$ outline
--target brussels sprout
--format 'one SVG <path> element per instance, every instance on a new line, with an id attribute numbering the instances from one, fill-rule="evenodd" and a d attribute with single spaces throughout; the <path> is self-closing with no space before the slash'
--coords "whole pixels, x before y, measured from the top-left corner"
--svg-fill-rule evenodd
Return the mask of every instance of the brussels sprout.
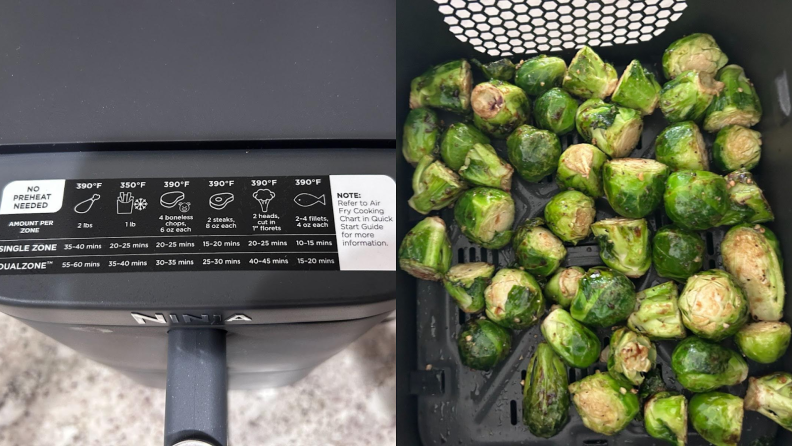
<path id="1" fill-rule="evenodd" d="M 686 334 L 677 302 L 677 288 L 674 282 L 670 281 L 644 290 L 636 294 L 636 305 L 635 310 L 629 317 L 627 323 L 629 328 L 648 337 L 653 340 L 667 340 L 684 338 Z"/>
<path id="2" fill-rule="evenodd" d="M 545 205 L 544 216 L 549 229 L 562 240 L 576 244 L 587 237 L 591 231 L 591 226 L 595 218 L 596 212 L 593 199 L 578 191 L 565 191 L 557 194 Z"/>
<path id="3" fill-rule="evenodd" d="M 515 77 L 516 68 L 512 61 L 507 58 L 505 58 L 494 61 L 487 64 L 483 64 L 475 59 L 472 60 L 473 64 L 479 68 L 487 79 L 492 79 L 504 81 L 510 81 Z"/>
<path id="4" fill-rule="evenodd" d="M 706 248 L 703 239 L 694 232 L 683 229 L 673 225 L 668 225 L 659 229 L 654 236 L 652 244 L 652 262 L 659 276 L 673 279 L 681 282 L 702 269 Z"/>
<path id="5" fill-rule="evenodd" d="M 467 152 L 465 163 L 459 170 L 460 177 L 473 185 L 495 187 L 503 190 L 507 192 L 511 189 L 513 169 L 513 167 L 500 158 L 493 147 L 487 144 L 476 144 Z"/>
<path id="6" fill-rule="evenodd" d="M 666 119 L 671 122 L 690 121 L 701 121 L 704 117 L 707 109 L 717 94 L 721 92 L 724 86 L 722 82 L 715 80 L 712 75 L 697 71 L 685 71 L 674 79 L 666 83 L 660 91 L 659 106 Z"/>
<path id="7" fill-rule="evenodd" d="M 679 342 L 673 351 L 671 361 L 672 368 L 680 384 L 692 392 L 707 392 L 723 386 L 737 385 L 746 379 L 748 372 L 748 366 L 744 359 L 736 352 L 720 345 L 695 336 L 691 336 Z"/>
<path id="8" fill-rule="evenodd" d="M 544 294 L 563 308 L 569 308 L 577 292 L 579 283 L 585 272 L 582 267 L 574 266 L 569 268 L 561 268 L 550 278 L 544 289 Z"/>
<path id="9" fill-rule="evenodd" d="M 713 76 L 728 62 L 728 58 L 721 50 L 711 35 L 702 33 L 695 33 L 682 38 L 672 43 L 665 51 L 662 58 L 662 63 L 665 76 L 672 80 L 684 71 L 693 70 L 707 73 Z"/>
<path id="10" fill-rule="evenodd" d="M 607 161 L 603 168 L 603 189 L 610 205 L 619 215 L 631 218 L 641 218 L 653 212 L 661 204 L 666 181 L 670 173 L 670 169 L 666 165 L 654 160 L 638 158 L 624 158 Z"/>
<path id="11" fill-rule="evenodd" d="M 472 77 L 470 64 L 464 59 L 460 59 L 431 67 L 421 75 L 412 80 L 409 102 L 410 108 L 429 107 L 437 108 L 457 113 L 464 113 L 470 110 L 471 99 Z"/>
<path id="12" fill-rule="evenodd" d="M 677 446 L 684 446 L 687 441 L 688 416 L 687 407 L 687 401 L 684 396 L 673 392 L 659 392 L 647 401 L 644 407 L 644 422 L 647 433 L 651 436 L 658 439 L 666 441 Z"/>
<path id="13" fill-rule="evenodd" d="M 784 322 L 766 321 L 748 324 L 735 334 L 735 340 L 741 352 L 750 359 L 756 362 L 764 364 L 769 364 L 774 362 L 781 358 L 785 353 L 789 345 L 792 332 L 789 325 Z"/>
<path id="14" fill-rule="evenodd" d="M 628 156 L 640 141 L 643 124 L 640 113 L 635 110 L 607 103 L 599 99 L 590 99 L 582 104 L 577 111 L 576 120 L 576 126 L 579 133 L 586 141 L 591 142 L 612 158 L 620 158 Z"/>
<path id="15" fill-rule="evenodd" d="M 558 165 L 562 150 L 558 137 L 552 132 L 535 128 L 529 125 L 521 125 L 507 138 L 507 152 L 509 160 L 521 177 L 528 182 L 538 182 L 548 175 L 554 173 Z"/>
<path id="16" fill-rule="evenodd" d="M 443 283 L 446 290 L 456 303 L 461 310 L 467 313 L 478 313 L 484 309 L 485 305 L 485 299 L 484 294 L 486 287 L 490 284 L 490 280 L 495 271 L 495 267 L 490 264 L 482 262 L 474 262 L 472 263 L 459 264 L 450 268 L 443 279 Z"/>
<path id="17" fill-rule="evenodd" d="M 645 401 L 650 397 L 658 393 L 668 390 L 662 377 L 662 374 L 659 368 L 653 368 L 644 375 L 644 381 L 640 386 L 637 394 L 640 401 Z"/>
<path id="18" fill-rule="evenodd" d="M 409 112 L 404 125 L 403 142 L 402 152 L 406 160 L 414 166 L 426 155 L 434 155 L 438 139 L 441 131 L 439 118 L 435 112 L 427 108 L 416 108 Z"/>
<path id="19" fill-rule="evenodd" d="M 471 241 L 478 244 L 487 249 L 500 249 L 507 245 L 511 240 L 513 234 L 512 227 L 514 220 L 515 207 L 514 202 L 510 194 L 498 189 L 482 187 L 477 187 L 464 192 L 455 205 L 454 210 L 455 219 L 462 233 Z"/>
<path id="20" fill-rule="evenodd" d="M 530 100 L 520 88 L 507 82 L 494 80 L 479 84 L 473 89 L 471 96 L 471 102 L 474 113 L 474 124 L 483 131 L 498 138 L 505 138 L 519 126 L 527 122 L 530 117 Z"/>
<path id="21" fill-rule="evenodd" d="M 625 70 L 618 82 L 612 97 L 613 102 L 622 106 L 638 110 L 644 115 L 651 115 L 658 103 L 659 97 L 659 93 L 661 88 L 653 73 L 642 66 L 638 60 L 632 60 Z"/>
<path id="22" fill-rule="evenodd" d="M 510 331 L 486 319 L 471 319 L 462 328 L 457 341 L 460 356 L 462 364 L 470 368 L 478 370 L 489 370 L 507 357 L 511 349 L 512 340 Z"/>
<path id="23" fill-rule="evenodd" d="M 761 103 L 752 83 L 745 75 L 744 70 L 738 65 L 728 65 L 719 71 L 717 79 L 724 83 L 723 91 L 713 100 L 706 112 L 703 127 L 707 132 L 715 132 L 728 125 L 741 125 L 745 127 L 750 127 L 758 123 L 761 118 L 762 112 Z"/>
<path id="24" fill-rule="evenodd" d="M 618 75 L 613 66 L 604 62 L 590 47 L 584 45 L 573 58 L 563 79 L 563 88 L 570 93 L 584 99 L 595 98 L 604 99 L 614 91 L 618 82 Z"/>
<path id="25" fill-rule="evenodd" d="M 662 131 L 656 138 L 655 147 L 657 160 L 675 170 L 709 170 L 709 164 L 706 147 L 701 133 L 697 125 L 692 120 L 673 124 Z"/>
<path id="26" fill-rule="evenodd" d="M 561 155 L 556 176 L 556 181 L 562 189 L 578 190 L 594 198 L 603 196 L 602 177 L 602 167 L 607 160 L 607 155 L 591 144 L 577 144 L 568 147 Z"/>
<path id="27" fill-rule="evenodd" d="M 568 380 L 565 366 L 559 357 L 546 342 L 542 342 L 538 346 L 529 363 L 526 373 L 525 384 L 523 392 L 523 420 L 532 434 L 542 438 L 549 438 L 559 433 L 568 421 L 569 397 Z"/>
<path id="28" fill-rule="evenodd" d="M 585 426 L 594 431 L 606 435 L 613 435 L 624 429 L 639 412 L 640 408 L 638 399 L 631 389 L 626 388 L 610 375 L 596 371 L 594 375 L 589 375 L 581 380 L 570 384 L 569 388 L 573 402 Z"/>
<path id="29" fill-rule="evenodd" d="M 657 352 L 655 346 L 648 338 L 625 327 L 622 327 L 614 332 L 611 337 L 607 362 L 608 370 L 613 377 L 627 385 L 639 386 L 644 382 L 644 374 L 655 368 Z"/>
<path id="30" fill-rule="evenodd" d="M 575 117 L 579 103 L 565 91 L 559 88 L 553 88 L 541 95 L 535 102 L 533 114 L 538 127 L 552 132 L 558 135 L 563 135 L 575 129 Z"/>
<path id="31" fill-rule="evenodd" d="M 740 169 L 751 170 L 758 164 L 761 156 L 761 133 L 739 125 L 727 125 L 719 130 L 713 145 L 713 160 L 718 169 L 725 172 L 729 172 Z"/>
<path id="32" fill-rule="evenodd" d="M 454 202 L 465 189 L 466 185 L 462 182 L 458 175 L 449 169 L 440 161 L 436 161 L 430 156 L 425 156 L 419 163 L 413 175 L 412 183 L 414 194 L 408 201 L 409 205 L 419 213 L 426 214 L 433 210 L 438 210 L 444 208 Z"/>
<path id="33" fill-rule="evenodd" d="M 505 268 L 498 271 L 492 279 L 491 283 L 485 290 L 486 315 L 492 321 L 507 328 L 520 329 L 528 328 L 538 322 L 545 310 L 544 299 L 540 285 L 532 275 L 522 270 Z"/>
<path id="34" fill-rule="evenodd" d="M 749 383 L 744 402 L 744 410 L 757 411 L 774 421 L 785 429 L 792 431 L 792 374 L 785 372 L 775 372 L 760 378 L 749 377 Z"/>
<path id="35" fill-rule="evenodd" d="M 726 180 L 722 177 L 711 172 L 696 170 L 698 171 L 678 171 L 671 174 L 668 179 L 664 196 L 664 203 L 666 213 L 672 221 L 682 228 L 692 230 L 704 230 L 718 225 L 729 209 L 729 195 Z"/>
<path id="36" fill-rule="evenodd" d="M 515 84 L 521 88 L 528 94 L 532 96 L 539 96 L 552 88 L 561 87 L 566 70 L 566 65 L 563 59 L 556 57 L 548 57 L 544 55 L 540 55 L 522 62 L 518 65 L 515 77 Z"/>
<path id="37" fill-rule="evenodd" d="M 544 220 L 540 218 L 534 218 L 525 221 L 516 231 L 513 242 L 513 247 L 515 254 L 515 259 L 519 265 L 529 273 L 540 276 L 549 276 L 558 268 L 566 256 L 567 252 L 562 242 L 549 230 L 544 227 Z"/>
<path id="38" fill-rule="evenodd" d="M 441 280 L 450 267 L 452 255 L 451 250 L 451 244 L 446 232 L 446 225 L 440 217 L 427 217 L 416 225 L 407 233 L 400 246 L 398 256 L 401 269 L 411 275 L 419 279 L 437 281 Z"/>
<path id="39" fill-rule="evenodd" d="M 541 332 L 545 339 L 567 365 L 577 368 L 586 368 L 596 362 L 600 354 L 601 344 L 595 333 L 572 317 L 567 311 L 557 306 L 546 316 L 541 325 Z"/>
<path id="40" fill-rule="evenodd" d="M 724 268 L 731 273 L 744 292 L 754 319 L 765 321 L 779 321 L 783 315 L 785 295 L 785 285 L 783 275 L 783 260 L 781 256 L 779 243 L 774 233 L 767 228 L 760 225 L 741 224 L 733 227 L 728 231 L 723 240 L 720 247 L 723 260 Z"/>
<path id="41" fill-rule="evenodd" d="M 457 172 L 464 164 L 468 152 L 476 143 L 485 144 L 490 144 L 490 139 L 474 126 L 464 123 L 454 123 L 447 128 L 441 142 L 440 149 L 441 157 L 448 167 Z"/>
<path id="42" fill-rule="evenodd" d="M 625 275 L 611 269 L 603 267 L 593 267 L 580 279 L 578 291 L 571 305 L 570 312 L 573 318 L 588 325 L 596 327 L 609 327 L 626 320 L 635 307 L 636 301 L 636 296 L 633 283 Z"/>
<path id="43" fill-rule="evenodd" d="M 709 392 L 707 393 L 694 395 L 690 401 L 689 409 L 691 422 L 695 430 L 700 434 L 702 438 L 716 446 L 736 446 L 739 442 L 741 435 L 744 412 L 742 398 L 721 392 Z"/>
<path id="44" fill-rule="evenodd" d="M 722 270 L 714 269 L 698 273 L 690 277 L 678 299 L 678 304 L 681 312 L 684 325 L 696 335 L 714 341 L 719 341 L 736 333 L 748 321 L 748 303 L 741 289 L 730 274 Z"/>
<path id="45" fill-rule="evenodd" d="M 651 265 L 651 256 L 650 235 L 646 219 L 611 218 L 595 222 L 592 226 L 592 231 L 600 247 L 600 257 L 607 266 L 632 278 L 637 278 L 646 273 Z"/>
<path id="46" fill-rule="evenodd" d="M 774 214 L 769 203 L 764 196 L 762 191 L 753 179 L 751 173 L 742 169 L 731 173 L 725 177 L 729 194 L 730 204 L 729 210 L 720 223 L 722 225 L 732 225 L 743 222 L 750 223 L 760 223 L 774 221 Z"/>

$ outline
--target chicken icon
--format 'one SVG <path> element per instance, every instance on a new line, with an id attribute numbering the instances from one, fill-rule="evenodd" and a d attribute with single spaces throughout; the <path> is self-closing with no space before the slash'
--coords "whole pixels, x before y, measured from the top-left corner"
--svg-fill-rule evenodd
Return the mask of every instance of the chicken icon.
<path id="1" fill-rule="evenodd" d="M 254 192 L 253 196 L 258 202 L 260 204 L 262 213 L 268 213 L 268 207 L 270 203 L 275 197 L 275 193 L 268 189 L 259 189 Z"/>

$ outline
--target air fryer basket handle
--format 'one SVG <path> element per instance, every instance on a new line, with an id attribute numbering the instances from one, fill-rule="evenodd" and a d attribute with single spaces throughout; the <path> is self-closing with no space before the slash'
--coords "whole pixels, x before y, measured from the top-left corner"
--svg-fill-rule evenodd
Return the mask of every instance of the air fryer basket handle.
<path id="1" fill-rule="evenodd" d="M 164 432 L 165 446 L 173 446 L 183 442 L 187 444 L 203 444 L 214 446 L 227 446 L 227 377 L 226 354 L 226 332 L 222 330 L 201 328 L 176 328 L 169 331 L 165 426 Z"/>

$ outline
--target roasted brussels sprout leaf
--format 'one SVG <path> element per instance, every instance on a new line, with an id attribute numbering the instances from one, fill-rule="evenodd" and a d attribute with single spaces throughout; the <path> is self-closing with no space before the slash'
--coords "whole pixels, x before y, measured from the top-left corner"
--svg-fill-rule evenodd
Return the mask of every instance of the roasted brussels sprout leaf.
<path id="1" fill-rule="evenodd" d="M 412 80 L 409 102 L 410 108 L 429 107 L 437 108 L 463 114 L 470 110 L 472 81 L 472 76 L 470 64 L 464 58 L 431 67 L 421 75 Z"/>
<path id="2" fill-rule="evenodd" d="M 583 99 L 595 98 L 604 99 L 614 91 L 618 82 L 618 75 L 613 66 L 604 62 L 590 47 L 585 46 L 580 49 L 571 62 L 563 80 L 563 88 L 570 93 Z"/>
<path id="3" fill-rule="evenodd" d="M 444 221 L 438 217 L 427 217 L 416 225 L 407 233 L 400 246 L 398 256 L 401 269 L 411 275 L 419 279 L 437 281 L 441 280 L 450 267 L 452 257 L 450 240 L 448 238 Z"/>
<path id="4" fill-rule="evenodd" d="M 644 115 L 651 115 L 658 103 L 659 97 L 659 93 L 661 88 L 653 73 L 642 66 L 638 60 L 632 60 L 625 70 L 618 82 L 612 97 L 613 102 L 622 106 L 638 110 Z"/>
<path id="5" fill-rule="evenodd" d="M 513 167 L 500 158 L 493 147 L 487 144 L 475 144 L 467 153 L 464 165 L 459 170 L 459 174 L 461 178 L 470 183 L 477 186 L 487 186 L 501 189 L 507 192 L 511 190 Z"/>
<path id="6" fill-rule="evenodd" d="M 486 64 L 483 64 L 476 59 L 472 59 L 472 63 L 481 70 L 486 78 L 504 81 L 510 81 L 515 77 L 516 68 L 512 61 L 507 58 L 503 58 Z"/>
<path id="7" fill-rule="evenodd" d="M 684 37 L 672 43 L 665 51 L 662 58 L 662 63 L 665 76 L 669 79 L 673 79 L 685 71 L 692 70 L 707 73 L 713 76 L 729 61 L 711 35 L 702 33 L 696 33 Z"/>
<path id="8" fill-rule="evenodd" d="M 790 342 L 790 338 L 792 331 L 787 323 L 774 321 L 766 321 L 748 324 L 735 334 L 735 339 L 736 343 L 743 354 L 750 359 L 756 362 L 764 364 L 769 364 L 774 362 L 781 358 L 786 352 Z"/>
<path id="9" fill-rule="evenodd" d="M 610 327 L 627 319 L 635 307 L 636 297 L 633 283 L 626 276 L 619 272 L 606 267 L 595 267 L 588 270 L 586 274 L 580 279 L 578 291 L 570 307 L 570 312 L 573 318 L 587 325 L 595 327 Z"/>
<path id="10" fill-rule="evenodd" d="M 595 222 L 592 226 L 592 231 L 600 247 L 600 257 L 607 266 L 631 278 L 637 278 L 646 273 L 651 265 L 651 256 L 650 235 L 646 219 L 611 218 Z"/>
<path id="11" fill-rule="evenodd" d="M 523 420 L 532 434 L 542 438 L 549 438 L 559 433 L 569 419 L 569 394 L 566 367 L 559 357 L 547 343 L 543 342 L 538 345 L 530 361 L 526 372 L 525 385 L 523 392 Z"/>
<path id="12" fill-rule="evenodd" d="M 563 308 L 556 307 L 546 316 L 541 325 L 541 331 L 544 338 L 565 363 L 572 367 L 581 368 L 588 367 L 597 361 L 600 354 L 601 346 L 599 339 L 594 332 L 576 320 Z"/>
<path id="13" fill-rule="evenodd" d="M 412 182 L 414 194 L 407 203 L 419 213 L 426 214 L 433 210 L 443 209 L 453 203 L 466 188 L 459 176 L 438 160 L 434 160 L 431 156 L 425 156 L 419 163 L 414 172 Z"/>
<path id="14" fill-rule="evenodd" d="M 690 277 L 679 297 L 678 304 L 681 312 L 684 325 L 695 334 L 703 338 L 715 341 L 719 341 L 733 335 L 747 322 L 749 306 L 743 292 L 731 274 L 722 270 L 714 269 L 698 273 Z"/>
<path id="15" fill-rule="evenodd" d="M 659 276 L 676 280 L 683 283 L 692 275 L 701 270 L 703 264 L 706 248 L 704 240 L 697 233 L 672 225 L 668 225 L 659 229 L 654 236 L 652 243 L 652 262 Z"/>
<path id="16" fill-rule="evenodd" d="M 507 245 L 511 240 L 513 233 L 512 229 L 515 209 L 513 200 L 510 194 L 498 189 L 482 187 L 478 187 L 466 191 L 461 195 L 454 207 L 454 217 L 462 233 L 471 241 L 478 244 L 487 249 L 500 249 Z"/>
<path id="17" fill-rule="evenodd" d="M 709 164 L 706 147 L 703 137 L 697 125 L 691 121 L 685 121 L 670 125 L 657 136 L 655 144 L 656 157 L 658 161 L 668 166 L 674 170 L 709 170 Z"/>
<path id="18" fill-rule="evenodd" d="M 560 156 L 556 177 L 556 181 L 562 189 L 576 190 L 597 199 L 603 195 L 602 176 L 602 167 L 608 159 L 607 155 L 591 144 L 577 144 L 568 147 Z"/>
<path id="19" fill-rule="evenodd" d="M 521 88 L 528 94 L 532 96 L 539 96 L 553 88 L 561 86 L 566 70 L 566 65 L 563 59 L 556 57 L 548 57 L 544 55 L 540 55 L 522 62 L 518 66 L 515 78 L 515 84 Z"/>
<path id="20" fill-rule="evenodd" d="M 486 315 L 492 321 L 507 328 L 520 329 L 528 328 L 539 321 L 545 310 L 544 299 L 540 285 L 532 275 L 524 271 L 516 269 L 501 269 L 493 277 L 491 283 L 485 290 Z"/>
<path id="21" fill-rule="evenodd" d="M 677 288 L 674 282 L 669 281 L 642 291 L 636 294 L 636 309 L 629 317 L 627 323 L 629 328 L 654 340 L 663 340 L 682 339 L 687 335 L 681 317 L 677 302 L 678 296 Z"/>
<path id="22" fill-rule="evenodd" d="M 690 121 L 701 122 L 705 115 L 707 109 L 713 100 L 722 90 L 724 86 L 722 82 L 715 80 L 711 74 L 691 70 L 682 73 L 674 79 L 666 83 L 660 91 L 659 106 L 667 120 L 671 122 Z"/>
<path id="23" fill-rule="evenodd" d="M 563 135 L 575 129 L 575 118 L 578 106 L 578 102 L 565 91 L 559 88 L 552 88 L 540 96 L 535 102 L 533 114 L 535 120 L 538 127 L 542 129 L 548 130 L 558 135 Z"/>
<path id="24" fill-rule="evenodd" d="M 409 112 L 404 125 L 403 134 L 403 144 L 402 151 L 406 161 L 414 166 L 426 155 L 434 155 L 441 131 L 439 118 L 435 112 L 427 108 L 416 108 Z"/>
<path id="25" fill-rule="evenodd" d="M 569 385 L 569 389 L 576 409 L 586 427 L 596 432 L 606 435 L 613 435 L 623 430 L 638 413 L 640 409 L 639 401 L 633 390 L 624 386 L 608 374 L 597 372 Z"/>
<path id="26" fill-rule="evenodd" d="M 537 276 L 549 276 L 558 268 L 566 256 L 567 251 L 563 244 L 551 231 L 544 227 L 544 220 L 540 218 L 534 218 L 526 221 L 515 231 L 513 246 L 516 262 L 526 271 Z"/>
<path id="27" fill-rule="evenodd" d="M 490 280 L 496 270 L 493 265 L 483 262 L 474 262 L 472 263 L 459 264 L 450 268 L 443 279 L 443 283 L 446 290 L 456 303 L 459 308 L 466 313 L 479 313 L 485 308 L 485 299 L 484 294 L 486 287 L 490 284 Z"/>
<path id="28" fill-rule="evenodd" d="M 684 446 L 687 441 L 688 418 L 687 401 L 684 396 L 673 392 L 659 392 L 650 398 L 646 403 L 644 407 L 644 423 L 647 433 L 651 436 L 677 446 Z"/>
<path id="29" fill-rule="evenodd" d="M 744 411 L 743 406 L 743 401 L 740 397 L 720 392 L 709 392 L 695 395 L 690 399 L 689 416 L 694 429 L 707 441 L 717 446 L 737 446 L 741 436 Z"/>
<path id="30" fill-rule="evenodd" d="M 748 366 L 744 359 L 736 352 L 720 345 L 695 336 L 691 336 L 679 342 L 672 353 L 672 368 L 680 384 L 692 392 L 707 392 L 723 386 L 729 386 L 739 384 L 746 379 L 748 372 Z"/>
<path id="31" fill-rule="evenodd" d="M 569 268 L 561 268 L 549 279 L 544 289 L 544 295 L 563 308 L 568 309 L 577 293 L 579 282 L 585 273 L 582 267 L 574 266 Z"/>
<path id="32" fill-rule="evenodd" d="M 729 210 L 729 194 L 726 181 L 723 177 L 710 172 L 697 170 L 699 171 L 679 171 L 672 173 L 669 177 L 664 195 L 665 211 L 669 218 L 680 227 L 690 230 L 703 230 L 720 225 L 723 218 Z"/>
<path id="33" fill-rule="evenodd" d="M 610 205 L 619 215 L 631 218 L 641 218 L 653 212 L 662 202 L 666 181 L 670 173 L 668 166 L 652 159 L 634 158 L 624 158 L 609 161 L 604 164 L 603 171 L 603 189 Z"/>
<path id="34" fill-rule="evenodd" d="M 751 81 L 746 77 L 743 69 L 736 65 L 728 65 L 719 71 L 717 79 L 724 84 L 723 90 L 712 102 L 706 112 L 703 127 L 707 132 L 716 132 L 728 125 L 740 125 L 746 127 L 751 127 L 760 121 L 762 113 L 762 109 L 759 98 Z"/>
<path id="35" fill-rule="evenodd" d="M 604 102 L 600 99 L 590 99 L 583 103 L 578 109 L 576 117 L 576 127 L 581 136 L 587 141 L 592 143 L 612 158 L 620 158 L 628 156 L 636 146 L 640 140 L 643 124 L 640 113 L 635 110 Z"/>
<path id="36" fill-rule="evenodd" d="M 565 191 L 554 196 L 545 206 L 544 215 L 548 228 L 563 241 L 570 242 L 574 244 L 588 237 L 591 231 L 591 226 L 597 213 L 594 207 L 594 199 L 578 191 Z"/>
<path id="37" fill-rule="evenodd" d="M 713 145 L 713 160 L 718 169 L 724 172 L 730 172 L 740 169 L 751 170 L 758 164 L 761 156 L 761 133 L 739 125 L 727 125 L 719 130 Z"/>
<path id="38" fill-rule="evenodd" d="M 509 160 L 521 177 L 528 182 L 538 182 L 547 176 L 555 172 L 562 152 L 561 145 L 557 136 L 552 132 L 535 128 L 529 125 L 521 125 L 507 138 L 507 152 Z"/>
<path id="39" fill-rule="evenodd" d="M 530 100 L 520 88 L 507 82 L 494 80 L 479 84 L 474 88 L 471 94 L 471 103 L 474 114 L 474 124 L 484 132 L 499 138 L 505 138 L 518 127 L 528 121 L 530 117 Z"/>
<path id="40" fill-rule="evenodd" d="M 744 410 L 757 411 L 774 421 L 785 429 L 792 431 L 792 374 L 785 372 L 776 372 L 759 378 L 749 377 L 749 383 L 744 402 Z"/>
<path id="41" fill-rule="evenodd" d="M 464 123 L 454 123 L 449 126 L 444 133 L 440 147 L 440 153 L 443 160 L 450 169 L 457 171 L 464 165 L 467 154 L 472 148 L 474 144 L 490 144 L 490 139 L 478 129 L 471 125 Z"/>
<path id="42" fill-rule="evenodd" d="M 762 191 L 753 179 L 751 173 L 741 169 L 726 175 L 727 186 L 730 202 L 730 209 L 720 222 L 721 225 L 733 225 L 739 223 L 760 223 L 769 222 L 774 220 L 774 214 Z"/>
<path id="43" fill-rule="evenodd" d="M 645 374 L 644 381 L 640 386 L 637 394 L 640 401 L 645 401 L 652 396 L 658 393 L 668 390 L 663 380 L 660 368 L 656 367 Z"/>
<path id="44" fill-rule="evenodd" d="M 489 370 L 507 357 L 511 349 L 511 332 L 507 329 L 500 326 L 486 319 L 471 319 L 462 328 L 457 340 L 459 352 L 462 364 L 475 370 Z"/>
<path id="45" fill-rule="evenodd" d="M 657 354 L 655 346 L 648 338 L 625 327 L 614 331 L 611 337 L 607 362 L 608 372 L 617 380 L 628 386 L 640 386 L 644 380 L 644 375 L 655 367 Z"/>

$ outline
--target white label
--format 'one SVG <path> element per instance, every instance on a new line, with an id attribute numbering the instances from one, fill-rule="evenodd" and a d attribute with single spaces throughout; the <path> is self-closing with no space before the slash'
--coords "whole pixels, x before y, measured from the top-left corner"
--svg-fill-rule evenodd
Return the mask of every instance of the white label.
<path id="1" fill-rule="evenodd" d="M 330 181 L 340 270 L 367 270 L 396 271 L 396 186 L 393 179 L 384 175 L 330 175 Z"/>
<path id="2" fill-rule="evenodd" d="M 15 181 L 10 183 L 3 189 L 2 200 L 0 203 L 0 215 L 19 214 L 30 214 L 53 213 L 58 212 L 62 207 L 65 185 L 65 180 L 61 179 L 59 180 L 45 180 Z"/>

